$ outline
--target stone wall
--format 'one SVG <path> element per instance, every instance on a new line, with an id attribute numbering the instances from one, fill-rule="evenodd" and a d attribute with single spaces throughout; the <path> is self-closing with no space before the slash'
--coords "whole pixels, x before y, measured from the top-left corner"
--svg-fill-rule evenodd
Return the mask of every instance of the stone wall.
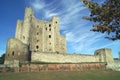
<path id="1" fill-rule="evenodd" d="M 28 61 L 28 55 L 29 51 L 28 50 L 28 46 L 24 44 L 19 40 L 15 38 L 10 38 L 8 41 L 7 48 L 5 56 L 5 60 L 4 64 L 16 64 L 18 61 L 18 64 L 20 60 L 20 62 L 24 62 Z"/>
<path id="2" fill-rule="evenodd" d="M 110 69 L 116 71 L 120 71 L 120 60 L 114 60 L 114 63 L 109 64 L 105 67 L 108 69 Z"/>
<path id="3" fill-rule="evenodd" d="M 110 49 L 105 49 L 106 58 L 106 62 L 109 64 L 114 63 L 113 55 L 112 54 L 112 50 Z"/>
<path id="4" fill-rule="evenodd" d="M 101 48 L 103 49 L 99 49 L 95 51 L 94 55 L 98 57 L 99 58 L 99 62 L 107 62 L 109 64 L 114 63 L 113 57 L 112 54 L 112 50 L 107 48 Z"/>
<path id="5" fill-rule="evenodd" d="M 89 62 L 99 62 L 98 59 L 99 61 L 98 57 L 91 55 L 87 55 L 73 54 L 65 54 L 51 53 L 46 53 L 36 52 L 32 52 L 31 62 L 45 62 L 50 63 L 48 62 L 53 63 L 74 63 Z"/>
<path id="6" fill-rule="evenodd" d="M 80 71 L 89 70 L 104 69 L 106 68 L 105 63 L 90 63 L 92 64 L 88 63 L 89 64 L 85 63 L 87 64 L 34 64 L 26 65 L 22 65 L 19 69 L 20 72 L 33 72 L 46 71 L 50 70 L 65 71 L 74 71 L 75 70 Z"/>
<path id="7" fill-rule="evenodd" d="M 34 51 L 47 52 L 53 52 L 66 53 L 66 37 L 61 35 L 60 34 L 59 29 L 60 31 L 59 27 L 60 28 L 59 22 L 59 18 L 55 16 L 53 17 L 52 18 L 50 21 L 46 21 L 37 19 L 34 15 L 34 12 L 32 8 L 27 8 L 26 7 L 25 12 L 24 20 L 18 20 L 17 23 L 16 28 L 16 32 L 15 37 L 21 41 L 25 44 L 26 44 L 30 47 L 30 51 Z"/>
<path id="8" fill-rule="evenodd" d="M 34 13 L 33 9 L 29 8 L 27 8 L 26 7 L 25 12 L 24 20 L 18 20 L 17 22 L 15 38 L 12 38 L 8 40 L 8 43 L 6 51 L 5 64 L 13 63 L 16 64 L 17 62 L 20 63 L 25 63 L 28 61 L 35 62 L 39 62 L 56 63 L 74 63 L 91 62 L 104 62 L 111 63 L 115 62 L 113 60 L 112 53 L 110 49 L 100 49 L 95 52 L 95 55 L 89 55 L 71 54 L 67 54 L 66 51 L 66 37 L 62 35 L 60 35 L 60 25 L 59 18 L 55 16 L 49 21 L 45 21 L 37 19 L 34 15 Z"/>
<path id="9" fill-rule="evenodd" d="M 96 70 L 101 69 L 99 70 L 106 69 L 106 67 L 105 63 L 86 63 L 84 64 L 23 64 L 19 67 L 15 67 L 9 68 L 10 70 L 8 71 L 17 72 L 32 72 L 47 71 L 51 71 L 49 70 L 56 71 L 76 71 L 74 70 L 81 71 L 92 70 Z M 8 70 L 8 68 L 3 67 L 5 68 L 0 68 L 0 72 L 4 72 Z"/>

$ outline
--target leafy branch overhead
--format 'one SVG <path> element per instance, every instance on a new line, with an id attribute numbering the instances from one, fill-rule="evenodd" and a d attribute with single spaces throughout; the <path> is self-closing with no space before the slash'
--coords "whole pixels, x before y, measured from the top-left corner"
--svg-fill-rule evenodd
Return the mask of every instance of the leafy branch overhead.
<path id="1" fill-rule="evenodd" d="M 5 54 L 3 54 L 0 58 L 0 64 L 4 64 L 5 56 Z"/>
<path id="2" fill-rule="evenodd" d="M 89 8 L 91 12 L 89 16 L 84 16 L 83 18 L 87 20 L 89 20 L 95 22 L 95 24 L 94 24 L 92 29 L 91 30 L 91 31 L 105 33 L 105 32 L 109 35 L 105 38 L 112 40 L 120 40 L 120 0 L 107 0 L 102 4 L 97 3 L 89 0 L 82 0 L 85 5 L 85 6 Z"/>

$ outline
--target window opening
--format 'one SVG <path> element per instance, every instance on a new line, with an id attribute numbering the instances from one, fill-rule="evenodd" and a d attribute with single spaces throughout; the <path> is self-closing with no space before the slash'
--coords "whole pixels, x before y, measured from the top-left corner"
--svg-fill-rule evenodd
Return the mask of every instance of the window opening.
<path id="1" fill-rule="evenodd" d="M 37 31 L 37 36 L 39 34 Z"/>
<path id="2" fill-rule="evenodd" d="M 51 28 L 48 30 L 51 31 Z"/>
<path id="3" fill-rule="evenodd" d="M 49 24 L 49 27 L 51 27 L 51 24 Z"/>
<path id="4" fill-rule="evenodd" d="M 55 23 L 57 24 L 57 20 Z"/>
<path id="5" fill-rule="evenodd" d="M 51 38 L 51 35 L 49 35 L 49 38 Z"/>
<path id="6" fill-rule="evenodd" d="M 23 36 L 23 39 L 25 39 L 25 36 Z"/>
<path id="7" fill-rule="evenodd" d="M 14 56 L 14 50 L 12 53 L 12 56 Z"/>
<path id="8" fill-rule="evenodd" d="M 39 40 L 36 41 L 39 42 Z"/>
<path id="9" fill-rule="evenodd" d="M 51 49 L 48 50 L 51 51 Z"/>
<path id="10" fill-rule="evenodd" d="M 37 28 L 39 28 L 39 25 L 37 25 Z"/>
<path id="11" fill-rule="evenodd" d="M 40 47 L 37 45 L 36 48 L 37 49 Z"/>

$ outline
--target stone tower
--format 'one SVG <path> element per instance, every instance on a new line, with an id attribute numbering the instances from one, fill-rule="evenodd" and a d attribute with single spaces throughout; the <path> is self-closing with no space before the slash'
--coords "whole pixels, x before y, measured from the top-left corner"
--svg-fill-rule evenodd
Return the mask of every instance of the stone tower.
<path id="1" fill-rule="evenodd" d="M 104 48 L 96 50 L 94 54 L 98 57 L 100 63 L 101 62 L 106 62 L 108 64 L 114 63 L 113 57 L 112 54 L 112 50 L 107 48 Z"/>
<path id="2" fill-rule="evenodd" d="M 26 8 L 25 10 L 24 21 L 20 20 L 17 21 L 16 31 L 15 38 L 16 38 L 22 41 L 23 43 L 28 44 L 29 44 L 29 36 L 30 32 L 31 24 L 30 24 L 34 13 L 32 9 L 30 8 Z"/>
<path id="3" fill-rule="evenodd" d="M 5 60 L 5 64 L 13 63 L 16 59 L 17 60 L 21 62 L 29 61 L 29 59 L 31 56 L 33 52 L 39 52 L 44 54 L 45 53 L 51 53 L 51 52 L 53 53 L 66 54 L 66 37 L 64 35 L 60 35 L 59 18 L 55 16 L 54 15 L 50 21 L 46 21 L 40 20 L 36 18 L 35 18 L 33 9 L 31 8 L 26 8 L 25 11 L 24 20 L 18 20 L 17 22 L 16 29 L 15 38 L 10 38 L 8 41 L 7 47 Z M 21 59 L 21 57 L 24 57 L 24 59 Z"/>
<path id="4" fill-rule="evenodd" d="M 48 52 L 55 52 L 62 53 L 66 53 L 66 41 L 65 36 L 60 35 L 59 28 L 59 18 L 55 16 L 51 18 L 53 19 L 49 20 L 51 21 L 47 21 L 39 20 L 34 17 L 34 13 L 32 9 L 30 8 L 26 8 L 25 12 L 24 21 L 22 21 L 18 20 L 17 25 L 16 32 L 16 34 L 15 38 L 19 39 L 21 41 L 25 44 L 26 44 L 30 47 L 30 51 Z"/>

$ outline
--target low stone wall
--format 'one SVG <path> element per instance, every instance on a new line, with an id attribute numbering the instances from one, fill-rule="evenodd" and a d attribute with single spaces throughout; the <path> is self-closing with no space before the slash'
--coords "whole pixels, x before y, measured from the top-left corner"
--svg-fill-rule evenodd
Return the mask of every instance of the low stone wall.
<path id="1" fill-rule="evenodd" d="M 52 71 L 50 70 L 55 71 L 82 71 L 91 70 L 106 69 L 106 67 L 105 63 L 86 63 L 82 64 L 24 64 L 19 67 L 6 68 L 4 67 L 5 68 L 0 68 L 0 72 L 33 72 L 48 71 Z"/>
<path id="2" fill-rule="evenodd" d="M 106 66 L 107 69 L 111 69 L 115 71 L 120 71 L 120 60 L 114 60 L 114 63 L 112 63 Z"/>
<path id="3" fill-rule="evenodd" d="M 28 65 L 30 64 L 24 65 L 23 65 L 19 68 L 19 72 L 32 72 L 47 71 L 53 70 L 58 71 L 72 71 L 76 70 L 79 71 L 90 70 L 105 69 L 106 69 L 106 67 L 105 63 L 90 63 L 92 64 L 88 63 L 84 63 L 86 64 L 32 64 Z"/>
<path id="4" fill-rule="evenodd" d="M 75 63 L 90 62 L 99 62 L 99 58 L 97 56 L 91 55 L 87 55 L 73 54 L 64 54 L 50 53 L 46 53 L 36 52 L 32 52 L 31 62 L 40 62 L 55 63 Z"/>

